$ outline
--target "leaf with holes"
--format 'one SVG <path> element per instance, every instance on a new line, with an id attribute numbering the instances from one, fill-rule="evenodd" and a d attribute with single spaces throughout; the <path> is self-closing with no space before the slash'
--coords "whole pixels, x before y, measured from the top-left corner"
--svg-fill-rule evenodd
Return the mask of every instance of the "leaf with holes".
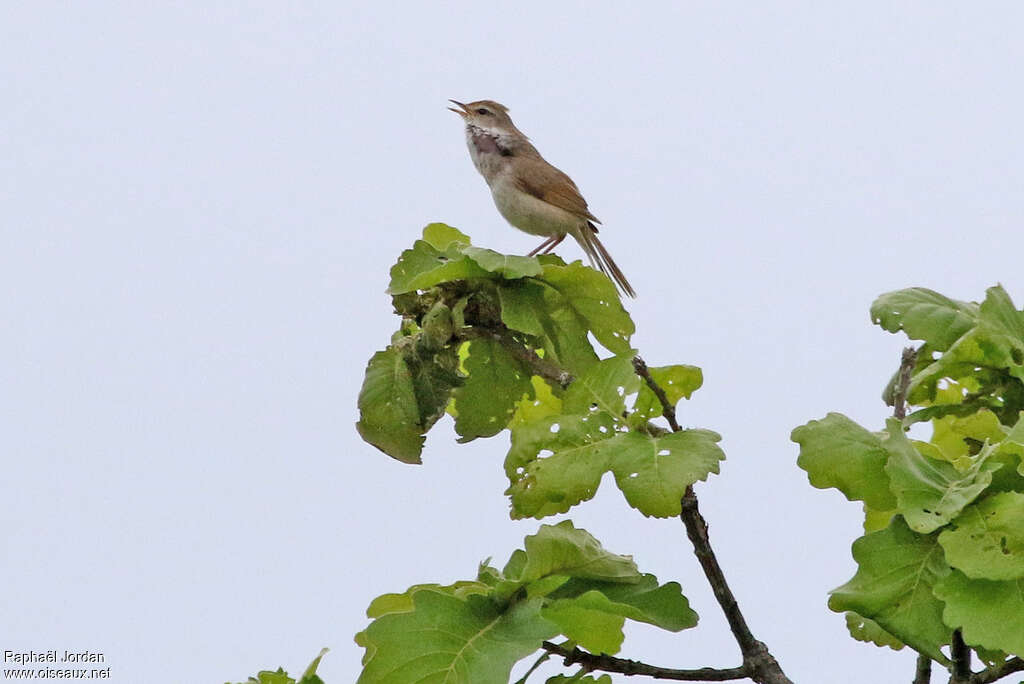
<path id="1" fill-rule="evenodd" d="M 793 430 L 790 438 L 801 446 L 797 465 L 807 472 L 811 485 L 820 489 L 832 487 L 842 492 L 847 499 L 864 501 L 873 511 L 894 509 L 897 501 L 890 490 L 889 477 L 885 470 L 888 454 L 879 436 L 865 429 L 842 414 L 829 413 L 824 419 L 812 421 Z"/>
<path id="2" fill-rule="evenodd" d="M 929 533 L 948 523 L 985 490 L 991 482 L 993 471 L 1001 467 L 1000 463 L 987 461 L 994 448 L 988 447 L 974 459 L 973 464 L 963 473 L 950 463 L 927 457 L 915 449 L 904 433 L 901 422 L 891 418 L 887 422 L 888 436 L 884 443 L 890 455 L 885 469 L 898 502 L 898 509 L 912 530 L 923 533 Z"/>
<path id="3" fill-rule="evenodd" d="M 559 629 L 540 615 L 542 599 L 527 599 L 505 610 L 483 596 L 473 595 L 462 598 L 434 589 L 422 588 L 412 593 L 412 611 L 383 614 L 355 639 L 366 649 L 359 684 L 409 684 L 429 681 L 474 684 L 507 684 L 512 666 L 520 659 L 537 650 L 541 642 L 556 635 Z"/>
<path id="4" fill-rule="evenodd" d="M 940 662 L 949 662 L 939 648 L 949 643 L 951 631 L 942 621 L 943 604 L 933 594 L 932 587 L 950 572 L 935 535 L 924 536 L 913 533 L 901 517 L 896 517 L 887 529 L 863 536 L 853 543 L 853 555 L 859 566 L 856 574 L 849 582 L 831 592 L 829 608 L 837 612 L 853 611 L 878 623 L 883 629 L 908 645 Z"/>
<path id="5" fill-rule="evenodd" d="M 726 457 L 717 443 L 722 437 L 713 431 L 692 429 L 671 433 L 658 437 L 638 432 L 625 433 L 617 437 L 611 465 L 618 486 L 631 506 L 647 516 L 671 517 L 680 515 L 682 497 L 689 486 L 700 480 L 706 480 L 709 474 L 719 472 L 719 462 Z"/>
<path id="6" fill-rule="evenodd" d="M 943 459 L 951 463 L 969 464 L 972 454 L 969 445 L 973 443 L 980 444 L 988 440 L 994 442 L 1000 441 L 1006 436 L 998 419 L 992 411 L 974 409 L 973 413 L 964 416 L 948 415 L 932 420 L 933 432 L 930 441 L 940 452 Z"/>
<path id="7" fill-rule="evenodd" d="M 587 413 L 593 410 L 606 412 L 617 420 L 621 420 L 625 407 L 625 401 L 627 396 L 637 392 L 640 386 L 640 380 L 636 375 L 630 357 L 616 356 L 599 362 L 582 375 L 576 378 L 568 388 L 563 399 L 563 410 L 567 413 Z"/>
<path id="8" fill-rule="evenodd" d="M 462 386 L 454 390 L 454 404 L 456 415 L 455 429 L 463 442 L 477 438 L 495 435 L 507 426 L 519 401 L 533 393 L 529 371 L 519 359 L 515 358 L 501 342 L 492 338 L 478 338 L 470 342 L 464 365 L 467 375 Z"/>
<path id="9" fill-rule="evenodd" d="M 852 638 L 859 641 L 872 643 L 880 647 L 888 647 L 894 650 L 900 650 L 904 648 L 903 642 L 884 630 L 877 622 L 849 610 L 845 615 L 848 630 Z"/>
<path id="10" fill-rule="evenodd" d="M 947 624 L 960 627 L 966 644 L 978 646 L 991 650 L 999 650 L 1014 654 L 1024 654 L 1024 578 L 999 581 L 969 578 L 959 570 L 955 570 L 934 588 L 936 595 L 945 602 L 944 618 Z"/>
<path id="11" fill-rule="evenodd" d="M 562 403 L 561 398 L 555 395 L 547 382 L 538 376 L 532 376 L 530 380 L 533 391 L 533 396 L 525 397 L 517 403 L 516 410 L 510 425 L 510 429 L 538 421 L 547 417 L 560 414 L 562 410 Z"/>
<path id="12" fill-rule="evenodd" d="M 682 365 L 665 366 L 648 368 L 653 380 L 665 393 L 670 405 L 674 407 L 683 398 L 689 399 L 693 393 L 702 386 L 703 378 L 701 369 L 694 366 Z M 628 420 L 631 427 L 641 426 L 648 421 L 663 414 L 662 404 L 645 382 L 641 382 L 639 392 Z"/>
<path id="13" fill-rule="evenodd" d="M 408 463 L 419 463 L 424 439 L 420 422 L 421 418 L 410 371 L 402 354 L 390 346 L 387 350 L 376 352 L 369 362 L 358 400 L 360 419 L 356 425 L 358 432 L 363 439 L 395 459 Z"/>
<path id="14" fill-rule="evenodd" d="M 973 578 L 1000 580 L 1024 578 L 1024 494 L 1013 492 L 1004 492 L 987 497 L 968 507 L 953 521 L 953 525 L 939 534 L 939 542 L 945 550 L 947 561 L 953 566 Z"/>
<path id="15" fill-rule="evenodd" d="M 953 300 L 927 288 L 912 288 L 882 294 L 871 306 L 871 320 L 889 332 L 905 331 L 910 339 L 926 341 L 937 350 L 944 351 L 976 324 L 978 316 L 978 307 L 976 303 Z"/>
<path id="16" fill-rule="evenodd" d="M 631 353 L 630 339 L 635 330 L 635 325 L 623 307 L 615 286 L 605 275 L 578 262 L 567 265 L 545 264 L 542 278 L 564 296 L 570 304 L 585 320 L 599 342 L 615 355 L 627 355 Z"/>
<path id="17" fill-rule="evenodd" d="M 572 506 L 594 497 L 603 475 L 609 469 L 609 459 L 616 449 L 615 426 L 611 416 L 603 412 L 584 415 L 554 415 L 535 421 L 512 426 L 512 445 L 505 460 L 505 469 L 511 483 L 505 493 L 511 497 L 512 518 L 534 517 L 539 518 L 568 511 Z"/>

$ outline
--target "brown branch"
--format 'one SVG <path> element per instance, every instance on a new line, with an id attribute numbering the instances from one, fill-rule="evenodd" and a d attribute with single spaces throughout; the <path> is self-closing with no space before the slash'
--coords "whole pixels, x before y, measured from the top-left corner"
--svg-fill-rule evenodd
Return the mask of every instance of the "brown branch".
<path id="1" fill-rule="evenodd" d="M 903 348 L 901 358 L 901 362 L 898 374 L 898 378 L 893 397 L 894 409 L 894 417 L 902 421 L 906 416 L 906 403 L 912 372 L 916 363 L 917 355 L 917 350 L 911 347 Z"/>
<path id="2" fill-rule="evenodd" d="M 726 618 L 743 656 L 743 670 L 747 676 L 760 684 L 792 684 L 765 645 L 754 637 L 727 582 L 710 543 L 707 524 L 699 511 L 697 498 L 691 485 L 682 497 L 680 518 L 684 525 L 699 563 Z M 638 356 L 633 361 L 636 372 L 647 384 L 662 405 L 662 413 L 675 432 L 680 431 L 675 412 L 664 391 L 652 377 L 645 362 Z"/>
<path id="3" fill-rule="evenodd" d="M 533 350 L 514 339 L 506 330 L 496 330 L 478 326 L 466 328 L 455 333 L 455 338 L 463 341 L 475 339 L 490 338 L 498 341 L 514 356 L 529 367 L 532 373 L 546 380 L 556 383 L 564 389 L 574 380 L 573 376 L 554 363 L 541 357 Z"/>
<path id="4" fill-rule="evenodd" d="M 950 650 L 952 664 L 951 669 L 952 675 L 950 679 L 950 684 L 969 684 L 972 678 L 971 665 L 971 650 L 965 643 L 960 629 L 955 629 L 952 634 L 952 640 Z"/>
<path id="5" fill-rule="evenodd" d="M 655 395 L 662 406 L 662 414 L 666 419 L 674 433 L 681 430 L 676 417 L 675 407 L 670 403 L 664 390 L 656 382 L 651 375 L 645 362 L 641 357 L 637 356 L 633 358 L 633 366 L 637 375 L 643 379 Z"/>
<path id="6" fill-rule="evenodd" d="M 1019 657 L 1013 657 L 1005 662 L 982 671 L 973 675 L 970 680 L 971 684 L 990 684 L 1004 677 L 1019 671 L 1024 671 L 1024 660 Z"/>
<path id="7" fill-rule="evenodd" d="M 915 677 L 912 684 L 929 684 L 931 680 L 931 665 L 932 661 L 930 657 L 920 653 L 917 658 Z"/>
<path id="8" fill-rule="evenodd" d="M 685 681 L 727 681 L 747 678 L 748 674 L 745 667 L 740 667 L 724 669 L 704 668 L 688 670 L 659 667 L 632 660 L 614 657 L 606 654 L 592 654 L 577 647 L 569 649 L 545 640 L 541 646 L 546 651 L 563 657 L 565 666 L 579 664 L 589 671 L 613 672 L 629 676 L 642 675 L 664 680 Z"/>

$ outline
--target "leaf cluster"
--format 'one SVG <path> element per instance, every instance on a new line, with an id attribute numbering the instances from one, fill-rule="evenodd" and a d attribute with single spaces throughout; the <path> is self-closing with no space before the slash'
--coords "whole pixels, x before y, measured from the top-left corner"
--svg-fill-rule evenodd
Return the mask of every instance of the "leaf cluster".
<path id="1" fill-rule="evenodd" d="M 921 344 L 906 396 L 916 410 L 903 420 L 889 418 L 883 431 L 870 431 L 837 412 L 794 429 L 791 438 L 801 446 L 798 462 L 814 487 L 839 489 L 849 500 L 863 502 L 866 534 L 852 544 L 858 571 L 850 581 L 831 592 L 830 609 L 845 613 L 853 638 L 899 649 L 904 643 L 940 662 L 949 663 L 942 648 L 950 643 L 954 629 L 990 664 L 1003 662 L 1010 654 L 1024 654 L 1024 400 L 1024 312 L 1016 310 L 1005 291 L 999 286 L 990 288 L 982 304 L 952 300 L 932 291 L 918 288 L 883 294 L 871 308 L 872 320 L 890 332 L 902 331 Z M 905 432 L 911 424 L 929 420 L 933 433 L 929 441 L 911 440 Z M 884 393 L 890 401 L 895 399 L 895 377 Z"/>
<path id="2" fill-rule="evenodd" d="M 316 672 L 321 660 L 330 649 L 324 648 L 306 669 L 298 680 L 288 675 L 284 668 L 279 668 L 275 671 L 264 670 L 249 678 L 241 684 L 325 684 Z"/>
<path id="3" fill-rule="evenodd" d="M 565 511 L 594 495 L 605 473 L 610 473 L 629 504 L 647 516 L 678 516 L 687 487 L 717 471 L 723 457 L 717 433 L 699 429 L 670 431 L 660 422 L 664 404 L 638 376 L 630 340 L 635 328 L 613 283 L 601 272 L 552 256 L 512 257 L 473 246 L 466 235 L 444 224 L 431 224 L 391 269 L 390 295 L 402 322 L 387 348 L 371 357 L 359 399 L 359 432 L 365 440 L 399 461 L 419 464 L 426 433 L 447 412 L 462 442 L 510 430 L 511 444 L 505 462 L 512 516 L 541 518 Z M 676 583 L 660 584 L 653 575 L 640 573 L 631 558 L 606 552 L 594 538 L 567 522 L 542 526 L 500 570 L 484 563 L 474 579 L 448 585 L 426 584 L 375 599 L 367 612 L 374 621 L 356 639 L 366 649 L 361 682 L 394 683 L 418 681 L 507 682 L 513 663 L 537 650 L 543 641 L 562 634 L 572 646 L 610 655 L 620 650 L 626 618 L 674 631 L 694 626 L 697 618 Z M 672 407 L 702 386 L 701 370 L 690 365 L 646 368 Z M 549 681 L 608 682 L 582 671 L 570 679 L 557 677 Z"/>
<path id="4" fill-rule="evenodd" d="M 389 346 L 371 358 L 359 399 L 360 419 L 357 428 L 364 439 L 399 461 L 419 463 L 426 433 L 447 410 L 462 441 L 491 436 L 509 428 L 512 444 L 505 462 L 513 518 L 542 517 L 563 512 L 594 495 L 605 473 L 611 473 L 629 504 L 647 516 L 666 517 L 680 514 L 680 500 L 687 487 L 718 472 L 723 455 L 717 433 L 697 428 L 670 433 L 654 421 L 662 414 L 662 404 L 634 372 L 630 340 L 635 328 L 612 282 L 604 275 L 577 262 L 566 264 L 556 256 L 524 257 L 506 255 L 471 245 L 468 236 L 445 224 L 429 224 L 411 249 L 404 251 L 391 271 L 390 294 L 403 323 Z M 703 384 L 699 367 L 674 365 L 649 369 L 673 406 Z M 601 360 L 592 339 L 613 355 Z"/>
<path id="5" fill-rule="evenodd" d="M 374 621 L 355 639 L 365 650 L 360 684 L 396 684 L 425 681 L 506 684 L 513 664 L 538 650 L 542 641 L 563 634 L 570 642 L 596 652 L 617 653 L 623 641 L 623 625 L 627 618 L 676 632 L 696 625 L 697 617 L 676 582 L 660 584 L 653 575 L 641 573 L 632 558 L 607 552 L 592 535 L 565 520 L 557 525 L 542 525 L 536 534 L 526 537 L 524 548 L 515 551 L 501 570 L 483 562 L 475 579 L 447 585 L 428 584 L 415 586 L 400 594 L 385 594 L 372 601 L 367 614 Z M 571 681 L 555 677 L 548 682 Z"/>

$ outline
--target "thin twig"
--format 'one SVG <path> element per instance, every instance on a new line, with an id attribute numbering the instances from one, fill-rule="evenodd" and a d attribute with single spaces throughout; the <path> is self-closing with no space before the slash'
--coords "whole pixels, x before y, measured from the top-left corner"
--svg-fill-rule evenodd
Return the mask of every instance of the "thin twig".
<path id="1" fill-rule="evenodd" d="M 982 671 L 971 676 L 970 680 L 971 684 L 989 684 L 1016 672 L 1024 671 L 1024 660 L 1019 657 L 1013 657 L 1005 662 Z"/>
<path id="2" fill-rule="evenodd" d="M 545 640 L 541 646 L 549 653 L 563 656 L 565 666 L 579 664 L 591 671 L 612 672 L 627 675 L 645 675 L 656 679 L 680 681 L 727 681 L 747 678 L 748 674 L 745 667 L 740 667 L 724 669 L 704 668 L 690 670 L 659 667 L 628 659 L 618 658 L 604 654 L 597 655 L 577 648 L 569 649 Z"/>
<path id="3" fill-rule="evenodd" d="M 971 665 L 971 650 L 965 643 L 960 629 L 955 629 L 952 634 L 952 640 L 950 650 L 952 660 L 950 684 L 969 684 L 972 678 Z"/>
<path id="4" fill-rule="evenodd" d="M 913 369 L 916 364 L 917 354 L 917 350 L 911 347 L 903 348 L 896 387 L 893 397 L 894 401 L 894 415 L 897 419 L 902 420 L 906 417 L 906 401 Z"/>
<path id="5" fill-rule="evenodd" d="M 645 362 L 641 357 L 637 356 L 633 358 L 633 364 L 636 374 L 643 379 L 655 395 L 662 406 L 662 413 L 668 422 L 673 432 L 679 432 L 681 429 L 677 421 L 675 407 L 670 403 L 664 390 L 656 382 L 651 375 Z"/>
<path id="6" fill-rule="evenodd" d="M 546 661 L 551 657 L 551 652 L 543 652 L 533 664 L 515 684 L 525 684 L 530 675 Z"/>
<path id="7" fill-rule="evenodd" d="M 455 337 L 462 341 L 485 338 L 493 339 L 499 342 L 515 357 L 530 367 L 532 373 L 542 378 L 558 384 L 564 389 L 574 380 L 573 376 L 553 362 L 541 357 L 532 349 L 515 340 L 507 331 L 489 329 L 481 327 L 470 327 L 456 332 Z"/>
<path id="8" fill-rule="evenodd" d="M 739 646 L 744 659 L 743 670 L 747 676 L 760 684 L 792 684 L 765 645 L 754 637 L 727 582 L 710 543 L 707 524 L 699 511 L 697 498 L 691 486 L 687 488 L 681 502 L 681 518 L 698 560 Z M 633 361 L 636 372 L 647 384 L 662 405 L 662 414 L 676 433 L 681 429 L 676 419 L 674 406 L 669 402 L 665 392 L 652 377 L 644 360 L 636 356 Z"/>
<path id="9" fill-rule="evenodd" d="M 931 665 L 932 661 L 930 657 L 920 653 L 917 658 L 916 670 L 915 677 L 912 684 L 929 684 L 931 680 Z"/>

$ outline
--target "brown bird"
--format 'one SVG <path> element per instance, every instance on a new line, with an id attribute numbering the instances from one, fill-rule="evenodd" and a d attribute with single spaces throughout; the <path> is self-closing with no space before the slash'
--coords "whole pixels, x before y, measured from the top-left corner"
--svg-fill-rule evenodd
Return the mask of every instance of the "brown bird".
<path id="1" fill-rule="evenodd" d="M 494 101 L 484 100 L 467 103 L 449 100 L 461 109 L 448 108 L 462 117 L 466 125 L 466 140 L 472 160 L 490 188 L 495 203 L 502 216 L 513 226 L 529 234 L 547 237 L 529 256 L 548 253 L 570 235 L 577 241 L 592 265 L 611 278 L 620 290 L 631 297 L 636 297 L 635 292 L 617 264 L 597 237 L 599 220 L 589 211 L 587 203 L 570 177 L 546 161 L 528 139 L 513 123 L 506 107 Z"/>

